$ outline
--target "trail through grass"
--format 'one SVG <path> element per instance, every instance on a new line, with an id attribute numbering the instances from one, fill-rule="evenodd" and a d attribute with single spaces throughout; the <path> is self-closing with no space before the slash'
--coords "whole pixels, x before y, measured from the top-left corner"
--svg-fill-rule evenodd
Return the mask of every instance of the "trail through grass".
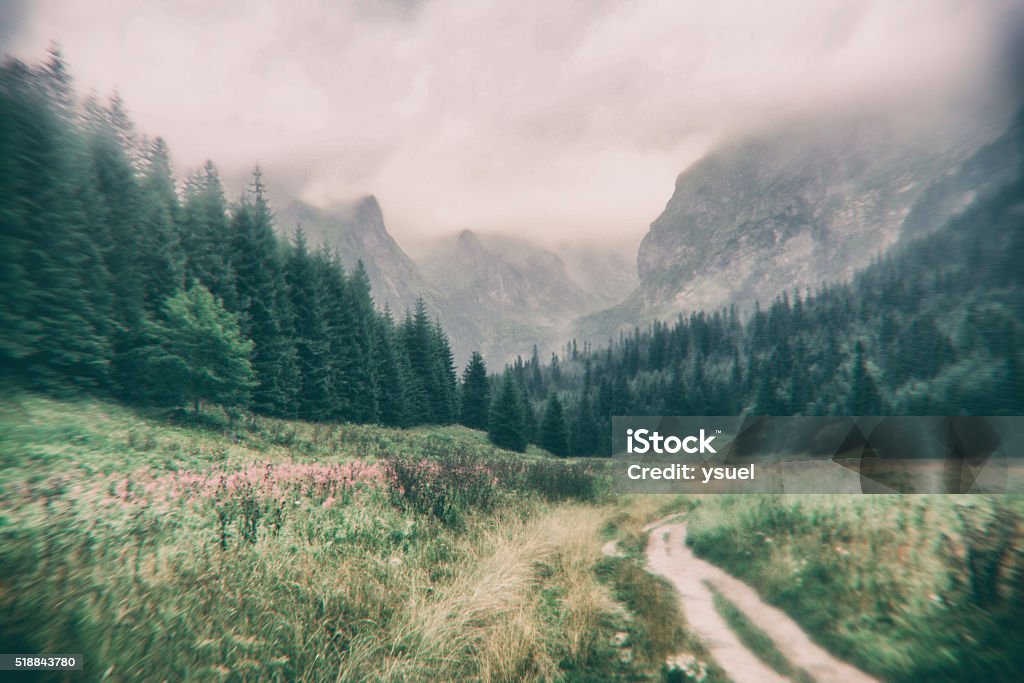
<path id="1" fill-rule="evenodd" d="M 705 496 L 688 519 L 688 541 L 695 553 L 755 587 L 766 600 L 784 609 L 816 640 L 831 651 L 888 681 L 1016 681 L 1024 667 L 1024 620 L 1024 498 L 1011 496 L 747 496 Z"/>

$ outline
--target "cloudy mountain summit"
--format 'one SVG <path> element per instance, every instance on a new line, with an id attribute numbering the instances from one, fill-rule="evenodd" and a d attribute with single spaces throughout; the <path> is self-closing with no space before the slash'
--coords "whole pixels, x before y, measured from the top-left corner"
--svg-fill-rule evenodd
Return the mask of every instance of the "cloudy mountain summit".
<path id="1" fill-rule="evenodd" d="M 332 210 L 320 209 L 306 202 L 295 200 L 277 214 L 279 229 L 287 235 L 301 227 L 310 242 L 314 244 L 324 243 L 335 249 L 347 268 L 354 268 L 359 261 L 363 262 L 369 276 L 376 301 L 381 306 L 387 305 L 399 312 L 414 305 L 416 298 L 421 296 L 432 301 L 436 300 L 436 294 L 424 280 L 417 267 L 387 230 L 380 205 L 372 194 L 350 203 L 340 205 Z"/>
<path id="2" fill-rule="evenodd" d="M 911 122 L 873 117 L 820 117 L 732 139 L 716 147 L 678 176 L 673 194 L 639 245 L 636 262 L 640 285 L 619 305 L 581 320 L 577 329 L 583 337 L 601 340 L 609 331 L 697 310 L 712 310 L 732 306 L 748 313 L 758 301 L 764 306 L 781 294 L 815 289 L 824 283 L 843 281 L 902 239 L 907 215 L 918 215 L 931 196 L 949 197 L 951 193 L 935 190 L 935 185 L 948 185 L 962 162 L 992 137 L 1006 119 L 1002 114 L 987 120 L 976 118 L 969 124 L 918 129 Z M 954 206 L 932 210 L 931 224 L 941 224 Z M 990 180 L 992 162 L 979 175 Z"/>

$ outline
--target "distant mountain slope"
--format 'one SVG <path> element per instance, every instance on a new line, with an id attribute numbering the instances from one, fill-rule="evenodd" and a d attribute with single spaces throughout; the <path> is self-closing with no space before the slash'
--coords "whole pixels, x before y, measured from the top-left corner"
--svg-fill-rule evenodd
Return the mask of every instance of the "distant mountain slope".
<path id="1" fill-rule="evenodd" d="M 413 309 L 417 298 L 423 298 L 431 315 L 440 319 L 449 337 L 456 362 L 462 366 L 472 351 L 486 348 L 488 338 L 474 320 L 446 302 L 442 294 L 425 279 L 417 266 L 388 232 L 379 203 L 374 196 L 367 196 L 349 205 L 326 211 L 301 201 L 294 201 L 276 215 L 279 229 L 290 235 L 300 225 L 312 245 L 327 244 L 336 249 L 346 267 L 352 268 L 362 259 L 369 276 L 375 302 L 379 307 L 390 306 L 396 318 Z"/>
<path id="2" fill-rule="evenodd" d="M 905 221 L 934 226 L 968 203 L 981 184 L 1000 184 L 1008 173 L 997 149 L 990 149 L 975 171 L 962 177 L 954 172 L 983 138 L 983 125 L 954 134 L 900 128 L 878 120 L 804 122 L 720 145 L 678 176 L 673 195 L 641 243 L 636 257 L 640 284 L 622 304 L 580 320 L 575 329 L 582 338 L 601 340 L 622 328 L 699 309 L 710 310 L 731 305 L 749 310 L 755 301 L 768 302 L 782 292 L 816 287 L 823 282 L 843 281 L 900 240 Z M 958 187 L 935 187 L 944 182 Z"/>
<path id="3" fill-rule="evenodd" d="M 908 214 L 901 227 L 900 239 L 905 240 L 926 234 L 963 211 L 975 200 L 993 194 L 1019 177 L 1024 159 L 1024 110 L 1022 108 L 1005 132 L 994 141 L 981 147 L 969 157 L 953 172 L 947 173 L 931 184 L 921 195 Z"/>
<path id="4" fill-rule="evenodd" d="M 637 285 L 638 281 L 633 250 L 620 247 L 603 247 L 584 243 L 582 244 L 563 244 L 558 247 L 558 252 L 565 264 L 570 278 L 599 301 L 603 301 L 605 306 L 617 304 L 625 299 Z"/>
<path id="5" fill-rule="evenodd" d="M 535 343 L 544 351 L 564 341 L 571 322 L 579 316 L 612 305 L 630 292 L 631 286 L 614 287 L 614 282 L 632 282 L 629 276 L 630 266 L 597 249 L 566 249 L 572 264 L 571 269 L 560 255 L 523 239 L 505 236 L 479 236 L 465 229 L 455 240 L 442 243 L 418 262 L 425 278 L 442 296 L 446 309 L 460 314 L 473 321 L 482 334 L 484 355 L 492 361 L 503 362 L 519 354 L 527 354 Z M 593 287 L 603 277 L 606 282 L 604 287 Z"/>
<path id="6" fill-rule="evenodd" d="M 280 229 L 290 235 L 300 225 L 312 244 L 326 243 L 337 249 L 346 267 L 352 269 L 359 260 L 363 261 L 369 275 L 375 299 L 379 305 L 389 304 L 398 314 L 406 307 L 411 308 L 419 295 L 436 302 L 437 296 L 423 278 L 416 266 L 386 229 L 379 203 L 374 196 L 367 196 L 349 205 L 328 211 L 301 201 L 294 201 L 277 214 Z"/>
<path id="7" fill-rule="evenodd" d="M 897 141 L 886 131 L 864 122 L 841 127 L 793 128 L 727 145 L 711 154 L 679 176 L 673 196 L 640 245 L 637 258 L 641 298 L 645 305 L 711 309 L 728 304 L 748 306 L 758 299 L 769 300 L 782 291 L 846 278 L 896 241 L 899 226 L 922 191 L 954 163 L 947 153 Z"/>
<path id="8" fill-rule="evenodd" d="M 472 231 L 463 230 L 452 245 L 446 245 L 423 259 L 420 264 L 425 277 L 440 290 L 451 304 L 468 308 L 486 306 L 492 314 L 525 318 L 539 324 L 561 323 L 568 312 L 583 310 L 589 297 L 568 276 L 564 262 L 556 254 L 538 249 L 521 249 L 514 255 L 510 249 L 489 250 Z"/>

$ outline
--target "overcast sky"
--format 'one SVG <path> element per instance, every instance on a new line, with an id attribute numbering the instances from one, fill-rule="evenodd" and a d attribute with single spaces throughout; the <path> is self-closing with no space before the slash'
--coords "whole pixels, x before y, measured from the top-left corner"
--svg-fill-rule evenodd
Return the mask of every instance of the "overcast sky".
<path id="1" fill-rule="evenodd" d="M 405 239 L 463 229 L 508 232 L 552 242 L 589 235 L 637 241 L 665 205 L 677 174 L 728 129 L 749 126 L 815 104 L 843 107 L 899 97 L 924 109 L 931 98 L 984 81 L 993 74 L 1007 24 L 1019 19 L 1017 0 L 653 0 L 649 2 L 509 0 L 261 0 L 0 0 L 0 37 L 4 51 L 29 59 L 41 58 L 50 39 L 60 42 L 81 90 L 120 91 L 141 131 L 167 139 L 179 173 L 211 157 L 229 177 L 259 162 L 276 188 L 324 206 L 370 192 L 378 196 L 392 232 Z"/>

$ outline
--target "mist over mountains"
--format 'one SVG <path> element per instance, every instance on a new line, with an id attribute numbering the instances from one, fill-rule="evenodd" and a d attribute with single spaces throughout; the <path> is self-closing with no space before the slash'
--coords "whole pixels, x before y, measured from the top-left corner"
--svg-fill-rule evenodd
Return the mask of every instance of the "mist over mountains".
<path id="1" fill-rule="evenodd" d="M 529 354 L 535 344 L 544 356 L 573 338 L 600 344 L 626 330 L 693 311 L 735 307 L 743 314 L 779 295 L 844 281 L 894 245 L 945 222 L 986 189 L 998 186 L 1014 173 L 1020 153 L 1012 136 L 992 141 L 1008 117 L 1001 113 L 972 119 L 968 125 L 918 126 L 889 117 L 809 118 L 728 139 L 679 174 L 673 194 L 634 253 L 587 242 L 563 243 L 551 250 L 523 238 L 466 231 L 433 241 L 414 260 L 388 232 L 380 205 L 372 195 L 327 211 L 296 200 L 277 213 L 279 228 L 287 233 L 300 225 L 312 242 L 325 242 L 336 248 L 348 268 L 363 260 L 379 307 L 387 305 L 399 316 L 421 297 L 450 333 L 457 362 L 462 363 L 474 349 L 496 364 Z"/>
<path id="2" fill-rule="evenodd" d="M 561 255 L 521 238 L 491 235 L 479 236 L 468 229 L 451 238 L 436 240 L 424 254 L 414 261 L 388 232 L 377 198 L 370 196 L 326 210 L 296 199 L 277 212 L 277 227 L 287 238 L 300 228 L 312 244 L 325 244 L 336 250 L 346 268 L 353 269 L 363 262 L 378 307 L 388 307 L 399 318 L 421 298 L 432 316 L 439 318 L 450 336 L 456 361 L 463 365 L 475 349 L 499 364 L 530 352 L 534 344 L 546 351 L 557 346 L 571 331 L 571 323 L 582 315 L 612 307 L 637 283 L 631 255 L 586 245 L 563 245 Z"/>
<path id="3" fill-rule="evenodd" d="M 980 187 L 998 186 L 1010 175 L 1012 155 L 993 143 L 984 154 L 973 154 L 1006 126 L 1006 114 L 991 115 L 987 118 L 963 119 L 949 126 L 915 125 L 912 120 L 875 117 L 805 119 L 723 142 L 679 175 L 673 195 L 638 247 L 637 262 L 640 285 L 617 306 L 579 321 L 575 331 L 583 338 L 601 340 L 623 328 L 694 311 L 736 306 L 741 312 L 750 312 L 757 301 L 765 305 L 782 292 L 804 291 L 827 283 L 844 281 L 903 238 L 940 224 L 968 204 Z M 972 167 L 957 171 L 967 157 Z"/>

